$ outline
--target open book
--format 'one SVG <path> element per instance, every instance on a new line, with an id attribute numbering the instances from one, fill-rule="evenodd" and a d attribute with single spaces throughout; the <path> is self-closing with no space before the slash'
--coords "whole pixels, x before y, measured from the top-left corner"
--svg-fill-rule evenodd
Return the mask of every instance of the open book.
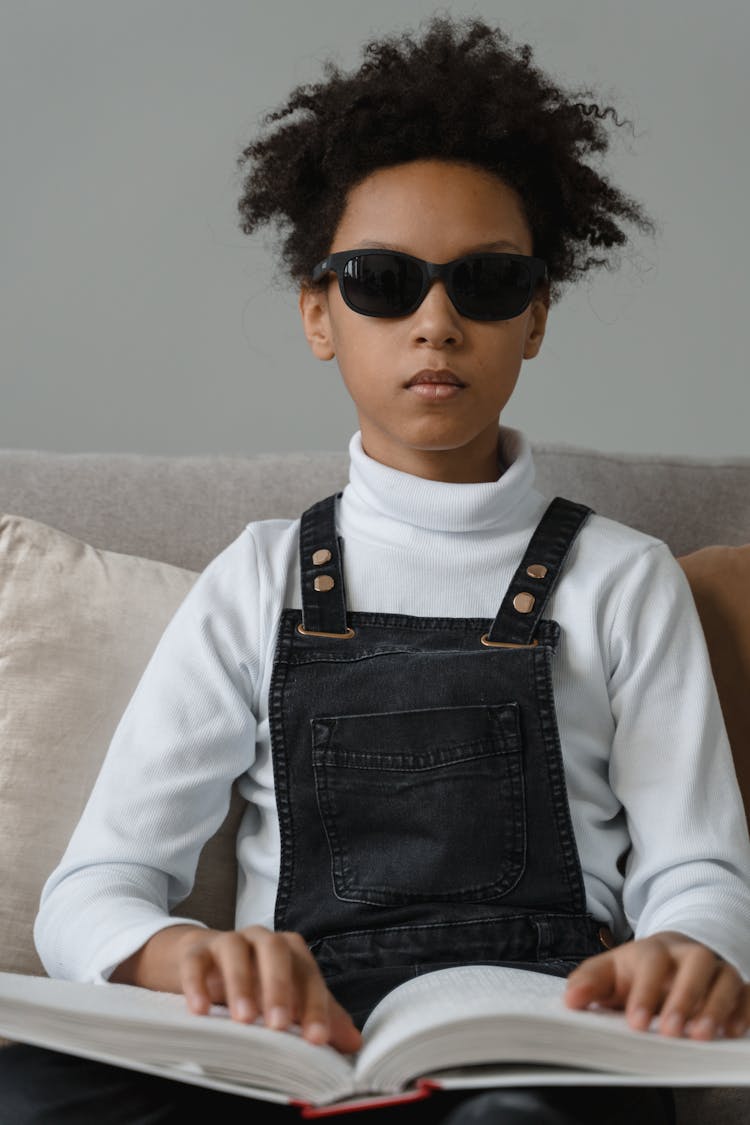
<path id="1" fill-rule="evenodd" d="M 357 1055 L 343 1055 L 331 1046 L 308 1044 L 297 1027 L 279 1031 L 231 1020 L 225 1007 L 216 1005 L 207 1016 L 190 1014 L 183 996 L 117 984 L 86 984 L 0 972 L 0 1035 L 150 1073 L 248 1096 L 298 1106 L 303 1116 L 313 1117 L 427 1096 L 434 1089 L 507 1085 L 750 1085 L 750 1033 L 741 1039 L 703 1041 L 662 1037 L 654 1027 L 640 1032 L 630 1028 L 622 1012 L 607 1009 L 571 1010 L 564 1005 L 565 979 L 544 973 L 489 965 L 469 965 L 430 972 L 401 984 L 381 1000 L 363 1027 L 363 1044 Z"/>

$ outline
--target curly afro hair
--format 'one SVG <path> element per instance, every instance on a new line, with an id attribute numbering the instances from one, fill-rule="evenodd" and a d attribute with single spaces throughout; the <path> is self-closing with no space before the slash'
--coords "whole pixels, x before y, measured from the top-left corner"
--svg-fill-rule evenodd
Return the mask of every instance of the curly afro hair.
<path id="1" fill-rule="evenodd" d="M 298 285 L 311 285 L 311 268 L 328 253 L 351 188 L 379 168 L 427 157 L 468 163 L 495 174 L 519 194 L 533 240 L 533 253 L 548 263 L 550 302 L 559 299 L 563 286 L 595 266 L 610 266 L 607 257 L 588 254 L 589 248 L 619 246 L 627 240 L 616 219 L 624 219 L 653 235 L 655 226 L 638 205 L 584 162 L 586 154 L 606 152 L 610 140 L 601 122 L 610 114 L 620 126 L 615 110 L 576 100 L 593 97 L 590 91 L 566 92 L 533 65 L 530 45 L 513 48 L 507 35 L 476 18 L 457 22 L 442 15 L 431 18 L 421 40 L 405 32 L 365 43 L 364 60 L 358 70 L 345 74 L 331 59 L 324 63 L 325 81 L 297 86 L 283 106 L 262 116 L 262 125 L 276 127 L 243 149 L 236 168 L 247 168 L 238 205 L 241 231 L 251 235 L 260 224 L 275 222 L 284 234 L 281 254 L 285 273 Z"/>

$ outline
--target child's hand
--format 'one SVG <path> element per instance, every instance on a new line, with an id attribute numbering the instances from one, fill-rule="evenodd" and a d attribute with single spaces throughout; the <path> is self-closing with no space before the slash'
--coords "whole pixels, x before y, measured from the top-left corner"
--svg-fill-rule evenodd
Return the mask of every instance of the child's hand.
<path id="1" fill-rule="evenodd" d="M 612 1008 L 625 1008 L 628 1022 L 636 1030 L 648 1029 L 655 1012 L 661 1011 L 658 1030 L 662 1035 L 679 1036 L 683 1031 L 694 1040 L 713 1039 L 721 1029 L 727 1038 L 743 1036 L 750 1022 L 750 984 L 744 983 L 736 970 L 703 944 L 677 932 L 661 932 L 642 939 L 628 941 L 606 952 L 588 958 L 569 974 L 564 998 L 567 1007 L 582 1008 L 593 1002 Z"/>
<path id="2" fill-rule="evenodd" d="M 283 1030 L 293 1021 L 301 1026 L 304 1037 L 314 1044 L 329 1043 L 343 1053 L 355 1052 L 361 1045 L 361 1034 L 346 1011 L 329 992 L 318 966 L 301 935 L 295 932 L 275 932 L 257 924 L 238 931 L 223 931 L 192 928 L 179 938 L 176 950 L 181 984 L 189 1006 L 197 1014 L 205 1014 L 213 1003 L 227 1004 L 232 1018 L 241 1022 L 252 1022 L 261 1014 L 268 1027 Z"/>

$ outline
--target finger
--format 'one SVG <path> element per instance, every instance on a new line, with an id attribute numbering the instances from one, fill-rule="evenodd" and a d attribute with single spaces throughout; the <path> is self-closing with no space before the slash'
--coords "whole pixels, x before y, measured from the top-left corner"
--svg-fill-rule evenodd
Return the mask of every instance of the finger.
<path id="1" fill-rule="evenodd" d="M 617 1001 L 617 982 L 615 958 L 611 954 L 605 953 L 586 959 L 568 975 L 564 999 L 567 1006 L 573 1008 L 582 1008 L 595 1001 L 604 1004 L 611 1004 Z"/>
<path id="2" fill-rule="evenodd" d="M 179 972 L 181 987 L 190 1010 L 197 1014 L 206 1014 L 209 1010 L 213 1001 L 207 982 L 209 974 L 214 970 L 215 964 L 212 956 L 205 946 L 184 949 L 179 961 Z"/>
<path id="3" fill-rule="evenodd" d="M 362 1033 L 355 1025 L 349 1012 L 344 1009 L 332 995 L 329 1002 L 331 1023 L 330 1044 L 343 1053 L 352 1053 L 358 1051 L 362 1045 Z"/>
<path id="4" fill-rule="evenodd" d="M 290 1023 L 292 1011 L 295 1006 L 293 975 L 292 953 L 284 934 L 280 932 L 267 930 L 262 927 L 250 927 L 246 933 L 254 948 L 261 995 L 261 1007 L 264 1021 L 269 1027 L 279 1030 L 286 1029 Z"/>
<path id="5" fill-rule="evenodd" d="M 675 971 L 675 965 L 671 955 L 664 945 L 656 942 L 650 943 L 644 941 L 639 948 L 638 956 L 634 963 L 625 1011 L 627 1021 L 631 1027 L 637 1030 L 645 1030 L 649 1028 L 654 1015 L 662 1005 L 666 989 L 670 987 Z"/>
<path id="6" fill-rule="evenodd" d="M 712 1038 L 716 1029 L 714 1009 L 704 1010 L 722 965 L 713 952 L 704 945 L 696 943 L 686 947 L 686 951 L 681 956 L 669 991 L 663 1003 L 658 1029 L 661 1034 L 669 1036 L 681 1036 L 685 1028 L 686 1020 L 699 1013 L 706 1021 L 696 1038 Z M 722 974 L 724 981 L 716 998 L 723 1019 L 735 1004 L 739 978 L 727 993 L 727 986 L 731 981 Z"/>
<path id="7" fill-rule="evenodd" d="M 742 993 L 742 981 L 735 969 L 731 965 L 721 962 L 716 962 L 714 970 L 714 977 L 702 1002 L 698 1005 L 685 1029 L 687 1036 L 696 1039 L 710 1039 L 725 1033 L 726 1024 L 733 1012 Z"/>
<path id="8" fill-rule="evenodd" d="M 219 968 L 214 964 L 213 968 L 209 969 L 205 979 L 206 985 L 212 1004 L 223 1004 L 225 1000 L 225 995 L 224 982 Z"/>
<path id="9" fill-rule="evenodd" d="M 726 1034 L 731 1037 L 737 1037 L 745 1035 L 750 1025 L 750 983 L 745 983 L 741 994 L 737 1004 L 726 1025 Z"/>
<path id="10" fill-rule="evenodd" d="M 293 954 L 298 991 L 300 997 L 299 1020 L 306 1038 L 313 1042 L 323 1043 L 328 1042 L 337 1049 L 346 1053 L 358 1050 L 361 1045 L 361 1034 L 354 1024 L 348 1012 L 340 1006 L 328 989 L 319 967 L 302 936 L 297 932 L 285 934 Z"/>
<path id="11" fill-rule="evenodd" d="M 214 961 L 222 977 L 226 1002 L 232 1018 L 241 1022 L 249 1022 L 256 1019 L 259 1013 L 258 992 L 258 973 L 255 965 L 253 952 L 242 935 L 236 931 L 222 933 L 212 944 L 211 949 Z"/>
<path id="12" fill-rule="evenodd" d="M 716 1036 L 736 1037 L 744 1034 L 747 1027 L 746 1012 L 750 1015 L 750 988 L 744 984 L 736 970 L 730 965 L 722 963 L 702 1010 L 696 1012 L 686 1025 L 685 1032 L 690 1038 L 701 1039 L 712 1038 Z"/>
<path id="13" fill-rule="evenodd" d="M 313 1042 L 323 1043 L 328 1041 L 330 1030 L 329 993 L 318 966 L 302 935 L 296 932 L 285 932 L 284 936 L 292 953 L 292 959 L 295 1001 L 292 1008 L 292 1017 L 298 1021 L 306 1038 Z"/>

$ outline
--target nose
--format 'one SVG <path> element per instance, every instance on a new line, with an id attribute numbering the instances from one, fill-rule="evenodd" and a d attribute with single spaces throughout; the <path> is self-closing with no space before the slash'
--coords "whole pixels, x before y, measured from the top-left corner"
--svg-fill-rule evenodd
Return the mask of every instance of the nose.
<path id="1" fill-rule="evenodd" d="M 449 297 L 443 281 L 437 278 L 432 283 L 421 304 L 411 316 L 411 330 L 413 341 L 420 343 L 428 343 L 437 347 L 449 344 L 457 345 L 463 342 L 462 319 Z"/>

